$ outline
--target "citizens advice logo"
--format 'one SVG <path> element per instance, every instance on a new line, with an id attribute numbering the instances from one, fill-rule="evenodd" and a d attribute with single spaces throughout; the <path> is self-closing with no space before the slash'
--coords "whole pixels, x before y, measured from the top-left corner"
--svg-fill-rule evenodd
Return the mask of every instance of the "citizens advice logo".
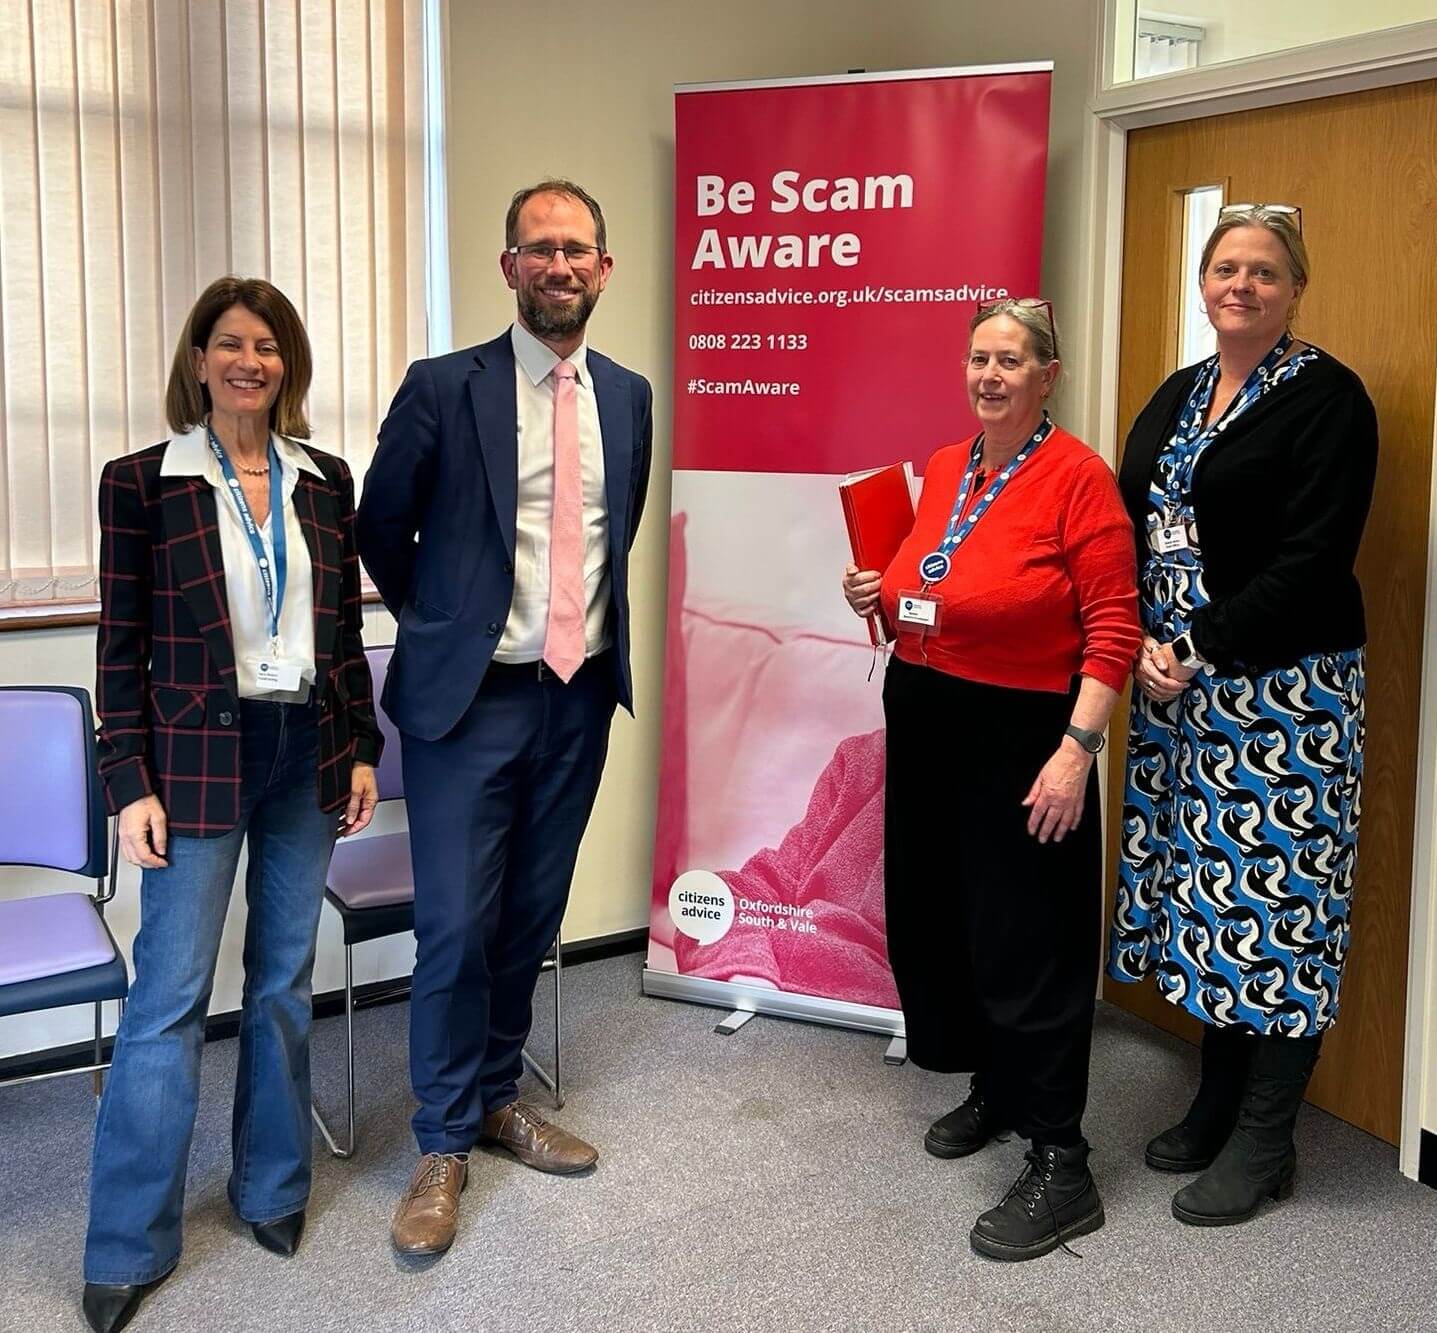
<path id="1" fill-rule="evenodd" d="M 732 893 L 723 879 L 715 873 L 707 870 L 690 870 L 682 874 L 674 881 L 669 894 L 669 911 L 676 928 L 682 933 L 702 944 L 712 944 L 723 938 L 728 932 L 734 920 L 734 901 Z"/>

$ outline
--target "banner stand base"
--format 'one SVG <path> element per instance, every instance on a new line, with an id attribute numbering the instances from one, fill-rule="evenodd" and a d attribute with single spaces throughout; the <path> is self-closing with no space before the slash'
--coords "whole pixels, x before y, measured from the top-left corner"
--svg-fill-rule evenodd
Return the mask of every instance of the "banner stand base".
<path id="1" fill-rule="evenodd" d="M 726 1036 L 732 1035 L 757 1015 L 754 1010 L 735 1010 L 717 1024 L 714 1029 L 715 1035 Z"/>
<path id="2" fill-rule="evenodd" d="M 907 1062 L 906 1038 L 902 1036 L 894 1036 L 887 1048 L 884 1055 L 884 1063 L 893 1066 L 901 1066 Z"/>
<path id="3" fill-rule="evenodd" d="M 646 996 L 684 1001 L 729 1010 L 731 1015 L 715 1029 L 729 1035 L 755 1014 L 812 1022 L 901 1039 L 906 1035 L 902 1011 L 792 993 L 764 987 L 708 979 L 652 969 L 646 966 L 642 974 L 641 992 Z"/>

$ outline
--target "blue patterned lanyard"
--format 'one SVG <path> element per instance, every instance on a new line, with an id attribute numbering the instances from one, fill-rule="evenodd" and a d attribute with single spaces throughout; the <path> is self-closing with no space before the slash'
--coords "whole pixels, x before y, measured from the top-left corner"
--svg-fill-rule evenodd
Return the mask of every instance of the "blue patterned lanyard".
<path id="1" fill-rule="evenodd" d="M 941 581 L 950 572 L 953 556 L 1017 471 L 1052 432 L 1053 423 L 1045 410 L 1042 423 L 1023 447 L 995 477 L 969 514 L 963 515 L 982 457 L 985 436 L 981 433 L 975 441 L 942 542 L 920 561 L 919 570 L 925 586 Z"/>
<path id="2" fill-rule="evenodd" d="M 1285 332 L 1273 348 L 1250 373 L 1242 387 L 1220 419 L 1207 427 L 1203 427 L 1203 418 L 1210 403 L 1219 377 L 1219 360 L 1215 355 L 1203 367 L 1181 415 L 1175 439 L 1176 448 L 1166 482 L 1164 498 L 1165 522 L 1171 524 L 1180 510 L 1184 497 L 1189 493 L 1196 462 L 1208 444 L 1214 439 L 1266 392 L 1272 374 L 1293 343 L 1292 335 Z"/>
<path id="3" fill-rule="evenodd" d="M 284 599 L 287 576 L 287 543 L 282 508 L 283 503 L 281 470 L 273 439 L 269 441 L 268 452 L 270 483 L 270 508 L 274 562 L 272 570 L 264 547 L 260 527 L 256 522 L 228 456 L 212 431 L 208 429 L 208 440 L 237 509 L 257 563 L 266 601 L 271 641 L 277 643 L 279 636 L 279 621 Z"/>

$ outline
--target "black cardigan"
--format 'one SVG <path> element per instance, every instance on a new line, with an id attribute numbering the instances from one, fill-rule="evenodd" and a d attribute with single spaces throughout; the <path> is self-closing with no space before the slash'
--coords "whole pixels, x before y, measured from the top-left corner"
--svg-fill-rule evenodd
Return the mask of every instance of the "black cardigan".
<path id="1" fill-rule="evenodd" d="M 1223 675 L 1252 674 L 1289 666 L 1308 654 L 1353 649 L 1366 643 L 1363 601 L 1353 568 L 1373 493 L 1378 440 L 1375 410 L 1358 375 L 1324 352 L 1316 360 L 1263 396 L 1206 448 L 1195 469 L 1191 496 L 1210 605 L 1194 614 L 1191 633 L 1195 649 Z M 1147 551 L 1148 494 L 1157 453 L 1172 435 L 1200 368 L 1193 365 L 1170 375 L 1141 412 L 1128 436 L 1119 476 L 1120 489 L 1134 526 L 1139 553 Z"/>

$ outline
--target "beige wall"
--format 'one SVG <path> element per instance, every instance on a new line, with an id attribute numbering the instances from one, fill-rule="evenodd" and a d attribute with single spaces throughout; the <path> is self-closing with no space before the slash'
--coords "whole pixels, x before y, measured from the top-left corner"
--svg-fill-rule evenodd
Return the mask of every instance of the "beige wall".
<path id="1" fill-rule="evenodd" d="M 1088 172 L 1081 157 L 1096 43 L 1095 6 L 1063 0 L 1008 5 L 998 17 L 989 5 L 920 0 L 876 6 L 869 0 L 733 0 L 721 5 L 612 0 L 585 11 L 592 23 L 560 48 L 551 71 L 528 38 L 536 12 L 528 0 L 450 1 L 448 157 L 455 345 L 480 341 L 500 331 L 513 317 L 513 299 L 497 271 L 504 212 L 513 189 L 547 174 L 569 175 L 589 188 L 603 204 L 617 267 L 589 333 L 594 346 L 649 377 L 655 388 L 655 463 L 648 510 L 634 555 L 636 720 L 617 719 L 606 778 L 580 860 L 567 926 L 571 939 L 642 926 L 647 920 L 659 737 L 671 416 L 673 259 L 673 84 L 1050 59 L 1055 63 L 1044 285 L 1069 333 L 1069 363 L 1079 366 L 1085 355 L 1078 329 Z"/>

